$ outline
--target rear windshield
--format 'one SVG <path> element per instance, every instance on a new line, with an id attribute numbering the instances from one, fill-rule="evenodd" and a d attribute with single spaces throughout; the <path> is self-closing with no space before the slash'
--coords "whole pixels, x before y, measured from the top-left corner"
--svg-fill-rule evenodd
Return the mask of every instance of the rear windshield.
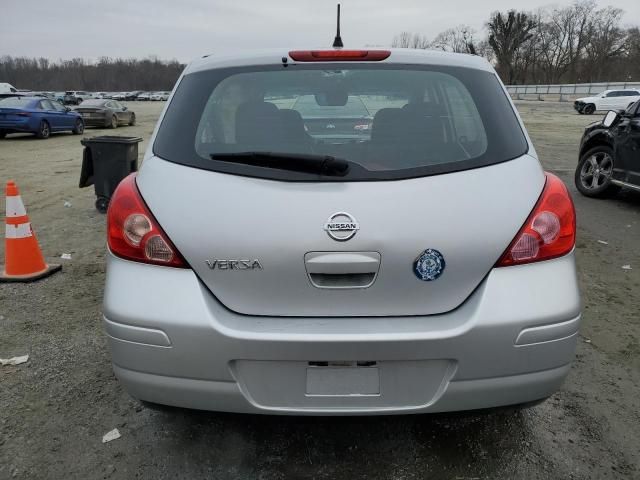
<path id="1" fill-rule="evenodd" d="M 339 181 L 384 180 L 416 177 L 469 169 L 506 161 L 526 153 L 528 146 L 512 107 L 494 74 L 469 68 L 388 64 L 342 65 L 312 65 L 268 66 L 212 70 L 186 75 L 180 83 L 162 122 L 153 148 L 156 155 L 173 162 L 226 173 L 293 181 Z M 259 152 L 331 156 L 349 161 L 351 168 L 345 177 L 320 177 L 315 174 L 227 162 L 210 158 L 216 154 Z"/>
<path id="2" fill-rule="evenodd" d="M 82 105 L 85 106 L 89 105 L 99 106 L 103 105 L 105 102 L 104 100 L 100 99 L 88 99 L 84 101 L 83 100 Z"/>

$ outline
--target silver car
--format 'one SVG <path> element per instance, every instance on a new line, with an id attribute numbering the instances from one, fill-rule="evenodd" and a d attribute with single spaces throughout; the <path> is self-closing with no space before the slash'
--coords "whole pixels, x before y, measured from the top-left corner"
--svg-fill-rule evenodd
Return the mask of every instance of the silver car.
<path id="1" fill-rule="evenodd" d="M 104 303 L 104 321 L 116 376 L 131 395 L 148 402 L 209 410 L 256 413 L 335 415 L 413 413 L 465 410 L 535 402 L 554 394 L 570 370 L 582 312 L 574 259 L 575 211 L 566 187 L 558 178 L 543 171 L 521 120 L 493 68 L 481 57 L 419 50 L 331 50 L 278 50 L 201 58 L 191 63 L 181 76 L 151 138 L 140 173 L 123 180 L 111 200 L 108 215 L 108 266 Z M 315 101 L 314 108 L 293 108 L 301 97 Z"/>

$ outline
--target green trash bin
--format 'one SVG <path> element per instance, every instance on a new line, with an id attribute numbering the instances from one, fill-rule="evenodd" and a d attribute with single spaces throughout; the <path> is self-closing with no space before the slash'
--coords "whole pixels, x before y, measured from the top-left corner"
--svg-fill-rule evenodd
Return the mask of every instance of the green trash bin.
<path id="1" fill-rule="evenodd" d="M 84 147 L 83 158 L 79 187 L 82 188 L 94 185 L 96 197 L 95 207 L 100 213 L 106 213 L 110 199 L 121 180 L 138 169 L 138 144 L 143 139 L 139 137 L 113 136 L 98 136 L 80 140 Z"/>

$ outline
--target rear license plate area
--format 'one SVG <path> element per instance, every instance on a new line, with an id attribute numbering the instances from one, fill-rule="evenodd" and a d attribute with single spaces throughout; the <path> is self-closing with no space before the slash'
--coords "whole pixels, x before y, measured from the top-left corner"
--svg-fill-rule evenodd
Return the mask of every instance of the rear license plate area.
<path id="1" fill-rule="evenodd" d="M 313 365 L 314 361 L 310 363 L 306 370 L 306 396 L 373 396 L 380 395 L 380 376 L 378 367 L 374 366 L 329 365 L 325 366 L 321 366 Z M 366 362 L 371 363 L 375 364 L 375 362 Z"/>

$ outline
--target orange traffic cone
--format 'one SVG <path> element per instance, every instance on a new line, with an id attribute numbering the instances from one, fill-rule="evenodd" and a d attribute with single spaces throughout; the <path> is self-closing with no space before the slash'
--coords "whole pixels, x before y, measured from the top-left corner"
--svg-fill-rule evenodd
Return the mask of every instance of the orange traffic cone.
<path id="1" fill-rule="evenodd" d="M 29 282 L 45 277 L 61 269 L 61 265 L 46 265 L 31 225 L 17 187 L 13 181 L 8 181 L 6 188 L 6 225 L 5 248 L 5 266 L 3 271 L 0 275 L 0 282 Z"/>

